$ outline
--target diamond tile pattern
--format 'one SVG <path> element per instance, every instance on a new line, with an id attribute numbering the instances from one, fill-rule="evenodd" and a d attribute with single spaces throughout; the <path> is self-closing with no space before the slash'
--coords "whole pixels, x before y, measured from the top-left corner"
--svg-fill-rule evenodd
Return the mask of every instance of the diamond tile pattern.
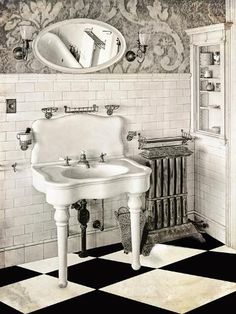
<path id="1" fill-rule="evenodd" d="M 68 267 L 68 279 L 69 281 L 84 285 L 96 289 L 98 289 L 103 287 L 132 277 L 137 276 L 145 272 L 152 270 L 152 268 L 145 267 L 141 267 L 141 270 L 135 271 L 131 268 L 130 264 L 113 261 L 98 258 L 92 260 L 85 263 L 82 263 Z M 58 272 L 57 271 L 47 274 L 53 276 L 58 277 Z"/>
<path id="2" fill-rule="evenodd" d="M 89 258 L 77 260 L 77 253 L 68 254 L 69 261 L 68 274 L 68 287 L 60 290 L 57 285 L 57 262 L 51 259 L 0 269 L 0 314 L 17 313 L 55 313 L 64 312 L 76 309 L 85 309 L 90 313 L 95 307 L 97 311 L 103 313 L 120 312 L 130 310 L 145 313 L 210 313 L 221 312 L 234 313 L 236 301 L 236 277 L 235 273 L 236 253 L 208 235 L 204 235 L 206 242 L 201 243 L 191 238 L 183 239 L 155 246 L 149 257 L 141 257 L 142 266 L 139 271 L 132 270 L 130 263 L 130 254 L 124 254 L 121 243 L 88 250 Z M 46 286 L 50 297 L 44 294 Z M 194 288 L 194 298 L 191 295 Z"/>
<path id="3" fill-rule="evenodd" d="M 189 274 L 205 277 L 208 277 L 221 280 L 236 282 L 236 274 L 235 270 L 236 260 L 236 255 L 228 253 L 221 253 L 208 251 L 203 253 L 186 259 L 163 267 L 162 269 L 174 271 Z"/>

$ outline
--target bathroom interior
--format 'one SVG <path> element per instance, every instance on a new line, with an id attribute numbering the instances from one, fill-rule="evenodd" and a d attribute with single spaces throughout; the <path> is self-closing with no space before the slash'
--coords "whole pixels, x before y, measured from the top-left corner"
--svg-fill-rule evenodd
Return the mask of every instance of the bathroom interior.
<path id="1" fill-rule="evenodd" d="M 0 313 L 51 313 L 74 306 L 92 307 L 94 302 L 108 304 L 100 309 L 103 313 L 110 312 L 111 308 L 141 310 L 145 313 L 208 313 L 217 309 L 230 311 L 236 300 L 236 278 L 233 265 L 236 261 L 236 158 L 236 125 L 235 91 L 236 3 L 232 0 L 108 0 L 104 1 L 74 0 L 38 0 L 12 1 L 2 0 L 0 4 L 0 196 Z M 52 162 L 62 164 L 68 175 L 65 182 L 75 182 L 77 174 L 73 172 L 73 165 L 82 166 L 84 179 L 95 161 L 100 168 L 108 167 L 113 174 L 102 172 L 106 178 L 102 187 L 98 184 L 82 193 L 84 185 L 74 188 L 70 201 L 59 203 L 70 189 L 54 192 L 53 187 L 60 183 L 61 174 L 42 167 L 44 162 L 51 167 Z M 123 166 L 132 168 L 130 176 L 119 172 Z M 123 209 L 126 217 L 125 223 L 118 218 Z M 117 155 L 121 160 L 114 166 L 111 159 Z M 140 244 L 140 230 L 145 243 Z M 180 205 L 181 218 L 178 215 L 178 201 Z M 130 238 L 130 220 L 133 234 Z M 165 188 L 165 175 L 168 182 Z"/>

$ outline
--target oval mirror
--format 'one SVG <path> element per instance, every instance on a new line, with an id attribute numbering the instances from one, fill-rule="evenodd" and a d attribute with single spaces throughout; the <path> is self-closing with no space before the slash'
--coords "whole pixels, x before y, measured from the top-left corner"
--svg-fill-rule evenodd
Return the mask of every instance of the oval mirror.
<path id="1" fill-rule="evenodd" d="M 88 73 L 101 70 L 110 66 L 121 59 L 124 54 L 126 47 L 125 39 L 121 33 L 114 27 L 100 21 L 89 19 L 81 19 L 80 18 L 67 20 L 50 25 L 41 31 L 33 41 L 33 51 L 35 56 L 44 64 L 49 67 L 58 71 L 70 73 Z"/>

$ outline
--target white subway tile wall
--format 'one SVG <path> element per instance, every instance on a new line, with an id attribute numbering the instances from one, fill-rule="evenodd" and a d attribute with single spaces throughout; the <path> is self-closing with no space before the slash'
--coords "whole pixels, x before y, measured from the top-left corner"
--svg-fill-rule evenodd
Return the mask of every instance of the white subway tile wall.
<path id="1" fill-rule="evenodd" d="M 43 74 L 15 74 L 13 75 L 0 75 L 0 189 L 0 267 L 8 266 L 57 255 L 56 238 L 56 229 L 53 218 L 54 212 L 53 207 L 46 203 L 45 196 L 35 190 L 32 186 L 30 163 L 31 145 L 27 151 L 21 151 L 15 134 L 31 126 L 33 121 L 40 118 L 45 118 L 41 108 L 52 106 L 60 107 L 54 117 L 64 114 L 64 106 L 91 106 L 95 104 L 99 106 L 99 110 L 97 114 L 106 115 L 105 105 L 110 104 L 121 105 L 114 115 L 122 115 L 125 119 L 125 126 L 123 134 L 126 156 L 133 157 L 139 155 L 137 137 L 130 142 L 126 140 L 127 131 L 132 130 L 140 131 L 143 136 L 153 137 L 172 136 L 179 135 L 182 128 L 188 131 L 190 126 L 190 74 L 133 74 L 93 74 L 89 75 Z M 91 214 L 91 218 L 88 227 L 88 246 L 91 247 L 119 241 L 119 235 L 113 211 L 128 204 L 125 194 L 110 200 L 105 200 L 105 232 L 95 231 L 92 227 L 93 220 L 101 218 L 101 201 L 90 200 L 88 203 Z M 78 235 L 80 230 L 75 210 L 71 210 L 69 247 L 70 251 L 79 250 L 80 242 Z M 188 159 L 189 210 L 193 212 L 194 200 L 194 156 Z M 6 98 L 17 98 L 17 114 L 6 114 Z M 15 173 L 11 165 L 17 162 Z M 194 149 L 193 143 L 189 147 Z M 214 199 L 212 197 L 212 211 Z M 219 216 L 223 224 L 223 217 Z"/>

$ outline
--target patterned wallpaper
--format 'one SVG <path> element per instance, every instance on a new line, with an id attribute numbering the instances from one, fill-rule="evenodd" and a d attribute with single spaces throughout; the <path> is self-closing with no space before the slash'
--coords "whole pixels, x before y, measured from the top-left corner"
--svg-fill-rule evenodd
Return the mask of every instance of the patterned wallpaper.
<path id="1" fill-rule="evenodd" d="M 187 28 L 225 22 L 225 0 L 99 0 L 95 1 L 89 0 L 27 0 L 23 1 L 15 0 L 0 0 L 0 73 L 56 73 L 48 68 L 35 59 L 31 52 L 27 61 L 18 61 L 13 58 L 12 49 L 20 43 L 19 25 L 26 22 L 34 27 L 36 33 L 45 27 L 53 23 L 67 19 L 76 18 L 88 18 L 100 20 L 110 24 L 122 32 L 126 40 L 128 49 L 132 49 L 136 46 L 137 34 L 139 30 L 152 33 L 145 61 L 141 64 L 135 61 L 131 63 L 127 62 L 125 58 L 115 65 L 102 71 L 110 73 L 135 73 L 139 72 L 150 73 L 178 73 L 189 72 L 189 43 L 188 38 L 184 30 Z"/>

